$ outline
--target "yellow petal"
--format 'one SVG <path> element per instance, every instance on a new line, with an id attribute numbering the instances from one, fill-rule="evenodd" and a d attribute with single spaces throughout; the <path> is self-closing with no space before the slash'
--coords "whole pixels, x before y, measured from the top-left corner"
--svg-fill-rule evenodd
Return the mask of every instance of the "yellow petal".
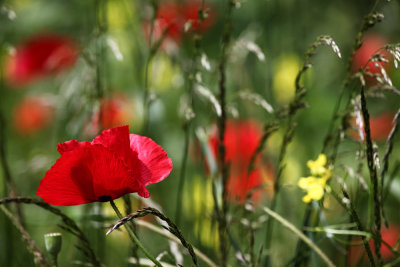
<path id="1" fill-rule="evenodd" d="M 317 159 L 316 161 L 309 160 L 307 163 L 307 165 L 310 170 L 312 175 L 322 176 L 327 170 L 324 166 L 326 165 L 327 161 L 326 155 L 324 154 L 320 154 Z"/>
<path id="2" fill-rule="evenodd" d="M 308 176 L 310 177 L 304 177 L 300 178 L 300 180 L 298 182 L 298 186 L 303 189 L 305 190 L 311 185 L 314 183 L 316 178 L 312 176 Z"/>
<path id="3" fill-rule="evenodd" d="M 325 154 L 321 154 L 318 156 L 318 160 L 317 158 L 316 163 L 320 166 L 325 166 L 327 162 L 327 158 Z"/>
<path id="4" fill-rule="evenodd" d="M 309 187 L 308 193 L 309 197 L 314 200 L 319 200 L 323 197 L 324 193 L 324 187 L 317 184 L 314 184 L 310 189 Z"/>
<path id="5" fill-rule="evenodd" d="M 309 195 L 307 195 L 309 194 L 305 195 L 302 199 L 303 202 L 307 203 L 311 202 L 311 199 Z"/>

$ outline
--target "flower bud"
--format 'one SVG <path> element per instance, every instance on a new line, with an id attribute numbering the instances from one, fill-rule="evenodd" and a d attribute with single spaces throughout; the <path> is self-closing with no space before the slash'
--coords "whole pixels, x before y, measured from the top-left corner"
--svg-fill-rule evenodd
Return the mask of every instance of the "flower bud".
<path id="1" fill-rule="evenodd" d="M 45 234 L 44 237 L 45 245 L 46 249 L 52 257 L 54 259 L 56 259 L 59 252 L 60 252 L 62 243 L 62 238 L 61 233 L 47 233 L 49 234 Z"/>

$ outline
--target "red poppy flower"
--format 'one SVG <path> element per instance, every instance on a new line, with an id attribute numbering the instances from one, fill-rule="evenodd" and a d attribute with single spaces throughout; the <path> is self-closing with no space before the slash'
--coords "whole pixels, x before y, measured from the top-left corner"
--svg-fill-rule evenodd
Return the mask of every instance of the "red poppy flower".
<path id="1" fill-rule="evenodd" d="M 261 156 L 258 156 L 254 162 L 257 167 L 248 175 L 248 168 L 252 157 L 257 149 L 262 136 L 261 127 L 254 121 L 249 120 L 247 121 L 227 121 L 224 138 L 225 152 L 225 161 L 230 164 L 230 175 L 227 186 L 229 199 L 233 201 L 235 200 L 239 203 L 244 203 L 248 195 L 252 195 L 253 202 L 259 200 L 262 193 L 266 191 L 264 187 L 268 181 L 271 182 L 274 175 L 273 168 L 270 163 L 267 167 L 262 161 Z M 218 157 L 219 137 L 216 128 L 209 139 L 209 143 L 211 150 L 216 158 Z"/>
<path id="2" fill-rule="evenodd" d="M 366 70 L 370 73 L 375 74 L 380 74 L 382 66 L 386 71 L 389 71 L 389 64 L 385 62 L 372 62 L 368 60 L 375 54 L 378 53 L 382 55 L 387 59 L 390 59 L 390 54 L 385 50 L 378 50 L 388 43 L 383 37 L 376 35 L 368 35 L 363 39 L 363 43 L 361 47 L 357 50 L 353 56 L 352 67 L 353 71 L 356 72 L 360 69 Z M 366 81 L 371 84 L 376 82 L 374 78 L 370 77 L 366 77 Z M 378 67 L 375 65 L 377 63 Z"/>
<path id="3" fill-rule="evenodd" d="M 394 125 L 393 124 L 394 114 L 393 114 L 389 112 L 376 117 L 370 117 L 370 119 L 371 139 L 374 141 L 386 141 Z M 359 133 L 352 130 L 351 129 L 350 134 L 354 139 L 360 140 L 360 138 Z M 354 118 L 351 122 L 352 125 L 358 128 L 359 128 L 359 125 L 356 125 Z M 361 129 L 364 135 L 365 137 L 365 134 L 364 129 Z"/>
<path id="4" fill-rule="evenodd" d="M 179 43 L 185 31 L 185 24 L 190 21 L 191 23 L 191 29 L 203 31 L 211 27 L 214 22 L 214 16 L 212 12 L 208 12 L 208 17 L 202 24 L 199 30 L 198 11 L 201 6 L 201 2 L 195 1 L 194 2 L 190 1 L 190 2 L 183 4 L 178 4 L 171 2 L 166 2 L 160 3 L 154 24 L 153 34 L 155 40 L 159 40 L 162 36 L 163 32 L 166 31 L 166 43 L 170 42 L 171 40 L 176 43 Z M 150 28 L 147 22 L 144 27 L 145 32 L 147 37 L 149 36 Z M 205 5 L 205 9 L 209 9 L 212 8 L 208 5 Z"/>
<path id="5" fill-rule="evenodd" d="M 176 41 L 179 41 L 182 29 L 181 28 L 183 24 L 182 18 L 180 12 L 180 6 L 174 3 L 163 3 L 162 5 L 161 3 L 157 12 L 156 21 L 159 33 L 160 33 L 160 38 L 164 30 L 167 30 L 167 35 Z"/>
<path id="6" fill-rule="evenodd" d="M 255 152 L 258 146 L 261 139 L 262 135 L 261 127 L 254 121 L 249 120 L 247 121 L 227 121 L 225 132 L 224 140 L 225 150 L 225 156 L 226 162 L 232 162 L 236 164 L 249 166 L 248 165 L 252 156 Z M 214 154 L 214 155 L 218 155 L 219 143 L 219 136 L 217 133 L 217 129 L 215 128 L 213 133 L 209 139 L 209 143 Z"/>
<path id="7" fill-rule="evenodd" d="M 213 7 L 205 3 L 204 10 L 209 10 L 208 15 L 208 17 L 203 21 L 201 25 L 199 25 L 199 9 L 201 8 L 202 4 L 201 2 L 197 1 L 191 1 L 186 4 L 186 5 L 182 11 L 185 22 L 190 21 L 191 23 L 191 29 L 196 30 L 203 32 L 210 28 L 214 23 L 215 21 L 214 15 L 215 13 L 210 10 Z"/>
<path id="8" fill-rule="evenodd" d="M 13 112 L 13 121 L 14 127 L 19 134 L 24 135 L 30 135 L 38 132 L 42 129 L 46 127 L 50 123 L 53 116 L 53 110 L 50 104 L 43 99 L 39 97 L 26 97 L 16 106 Z"/>
<path id="9" fill-rule="evenodd" d="M 41 181 L 37 193 L 46 202 L 53 205 L 68 206 L 100 201 L 100 202 L 118 198 L 126 194 L 137 192 L 140 196 L 148 198 L 150 194 L 146 188 L 147 185 L 159 182 L 166 178 L 172 169 L 172 162 L 163 149 L 149 138 L 129 133 L 129 126 L 121 126 L 104 131 L 91 142 L 80 142 L 73 140 L 58 144 L 57 149 L 61 156 Z"/>
<path id="10" fill-rule="evenodd" d="M 43 76 L 54 74 L 59 72 L 64 69 L 71 67 L 75 63 L 78 54 L 78 50 L 75 42 L 67 37 L 53 34 L 43 34 L 41 35 L 34 36 L 16 48 L 15 54 L 11 56 L 6 64 L 6 76 L 10 83 L 16 86 L 23 86 Z"/>

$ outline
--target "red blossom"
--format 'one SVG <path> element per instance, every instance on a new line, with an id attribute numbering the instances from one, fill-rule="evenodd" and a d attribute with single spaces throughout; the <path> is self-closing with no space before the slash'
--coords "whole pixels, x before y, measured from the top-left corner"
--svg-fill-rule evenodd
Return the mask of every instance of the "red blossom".
<path id="1" fill-rule="evenodd" d="M 67 206 L 76 205 L 99 201 L 106 201 L 118 198 L 126 194 L 137 192 L 140 196 L 148 198 L 150 194 L 146 188 L 147 185 L 159 182 L 166 178 L 172 169 L 172 162 L 165 151 L 150 138 L 129 133 L 129 126 L 121 126 L 104 131 L 91 142 L 80 142 L 73 140 L 58 144 L 57 149 L 62 155 L 41 180 L 37 193 L 43 200 L 52 205 Z"/>
<path id="2" fill-rule="evenodd" d="M 180 6 L 174 3 L 165 3 L 160 5 L 157 11 L 156 21 L 156 29 L 159 33 L 160 38 L 164 30 L 167 30 L 167 35 L 176 41 L 180 40 L 182 30 L 181 28 L 184 23 L 180 13 Z"/>
<path id="3" fill-rule="evenodd" d="M 30 135 L 34 134 L 38 132 L 44 128 L 49 125 L 53 116 L 53 109 L 45 99 L 38 97 L 26 97 L 16 106 L 13 112 L 13 121 L 14 127 L 17 132 L 22 135 Z"/>
<path id="4" fill-rule="evenodd" d="M 197 1 L 191 1 L 186 4 L 186 5 L 182 11 L 185 22 L 190 21 L 191 23 L 191 29 L 194 30 L 202 32 L 206 31 L 208 29 L 214 24 L 215 20 L 213 9 L 213 7 L 207 4 L 204 5 L 204 12 L 208 10 L 207 16 L 200 26 L 199 21 L 199 10 L 202 6 L 202 3 Z"/>
<path id="5" fill-rule="evenodd" d="M 267 183 L 272 181 L 274 174 L 273 168 L 270 163 L 267 167 L 263 162 L 260 156 L 257 157 L 254 163 L 256 167 L 248 175 L 248 170 L 251 159 L 257 149 L 262 136 L 261 127 L 254 121 L 249 120 L 245 121 L 227 121 L 224 138 L 225 152 L 225 162 L 230 165 L 230 175 L 227 186 L 228 194 L 230 200 L 235 200 L 239 203 L 244 203 L 248 196 L 252 194 L 252 198 L 255 202 L 260 198 L 261 194 L 266 191 L 264 187 Z M 216 159 L 218 158 L 219 140 L 219 136 L 215 128 L 209 139 L 209 145 Z"/>
<path id="6" fill-rule="evenodd" d="M 74 41 L 67 37 L 53 34 L 40 34 L 32 37 L 17 47 L 15 53 L 10 57 L 6 63 L 6 77 L 10 83 L 15 86 L 23 86 L 28 84 L 43 76 L 51 75 L 59 72 L 72 66 L 76 61 L 78 53 L 78 48 Z"/>
<path id="7" fill-rule="evenodd" d="M 385 62 L 372 62 L 368 60 L 375 54 L 379 53 L 378 54 L 382 55 L 387 59 L 391 58 L 390 54 L 385 50 L 378 50 L 388 43 L 384 38 L 378 35 L 367 35 L 363 40 L 362 46 L 355 52 L 353 56 L 352 67 L 353 71 L 356 72 L 362 69 L 367 71 L 372 74 L 381 74 L 381 68 L 384 67 L 385 71 L 389 71 L 389 64 Z M 377 81 L 371 77 L 366 77 L 366 81 L 370 84 L 373 84 Z M 377 63 L 378 67 L 374 65 Z"/>
<path id="8" fill-rule="evenodd" d="M 260 126 L 254 121 L 248 120 L 246 121 L 227 121 L 225 132 L 224 140 L 225 150 L 225 156 L 226 162 L 233 162 L 242 165 L 248 165 L 252 156 L 256 150 L 258 146 L 262 136 L 262 132 Z M 209 137 L 209 142 L 214 155 L 218 155 L 217 154 L 219 147 L 219 136 L 215 127 L 213 134 Z"/>
<path id="9" fill-rule="evenodd" d="M 198 11 L 202 4 L 198 1 L 190 1 L 183 4 L 179 4 L 172 2 L 161 2 L 158 8 L 156 17 L 154 23 L 153 35 L 155 40 L 159 40 L 164 32 L 166 31 L 166 41 L 168 42 L 172 41 L 176 43 L 179 43 L 185 31 L 185 24 L 190 21 L 191 25 L 191 29 L 194 30 L 203 32 L 212 26 L 214 22 L 214 12 L 208 12 L 208 16 L 202 23 L 200 27 L 199 22 L 199 15 Z M 147 37 L 149 36 L 150 28 L 148 21 L 144 26 L 144 29 Z M 204 10 L 213 8 L 210 6 L 205 4 Z"/>
<path id="10" fill-rule="evenodd" d="M 371 139 L 374 141 L 386 141 L 394 125 L 393 124 L 394 114 L 389 112 L 387 112 L 375 117 L 370 117 L 370 121 L 369 121 L 371 133 Z M 360 140 L 360 138 L 359 133 L 352 130 L 351 129 L 350 134 L 354 139 Z M 352 119 L 351 124 L 359 129 L 360 125 L 356 125 L 355 119 Z M 365 132 L 363 127 L 363 129 L 360 129 L 363 133 L 365 137 Z"/>

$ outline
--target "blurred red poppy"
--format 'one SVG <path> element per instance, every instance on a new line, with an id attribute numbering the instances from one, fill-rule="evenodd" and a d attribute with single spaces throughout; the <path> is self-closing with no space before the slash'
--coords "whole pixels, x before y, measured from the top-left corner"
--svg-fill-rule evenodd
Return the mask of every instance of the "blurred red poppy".
<path id="1" fill-rule="evenodd" d="M 126 194 L 137 192 L 140 196 L 148 198 L 150 194 L 145 186 L 159 182 L 166 178 L 172 169 L 172 162 L 163 149 L 149 138 L 129 133 L 129 126 L 121 126 L 104 131 L 91 142 L 80 142 L 73 140 L 58 144 L 57 149 L 61 156 L 41 181 L 37 193 L 46 202 L 53 205 L 67 206 L 76 205 L 99 201 L 107 201 L 118 198 Z"/>
<path id="2" fill-rule="evenodd" d="M 123 125 L 128 124 L 130 119 L 132 118 L 131 114 L 133 113 L 133 105 L 130 103 L 125 95 L 116 95 L 116 96 L 102 100 L 101 105 L 101 122 L 103 129 L 107 129 Z"/>
<path id="3" fill-rule="evenodd" d="M 155 30 L 159 33 L 159 35 L 157 39 L 162 36 L 164 30 L 167 30 L 167 35 L 176 41 L 180 40 L 183 23 L 184 23 L 180 13 L 181 7 L 174 3 L 170 3 L 161 3 L 157 11 Z"/>
<path id="4" fill-rule="evenodd" d="M 100 105 L 100 111 L 94 112 L 91 121 L 87 123 L 84 129 L 84 136 L 92 137 L 98 134 L 102 130 L 112 128 L 119 126 L 126 125 L 133 121 L 134 117 L 133 114 L 138 115 L 135 111 L 135 107 L 132 99 L 131 99 L 126 95 L 121 93 L 117 93 L 110 97 L 102 99 Z"/>
<path id="5" fill-rule="evenodd" d="M 28 84 L 43 76 L 50 75 L 57 73 L 72 66 L 76 61 L 78 54 L 78 50 L 77 46 L 73 40 L 65 36 L 50 34 L 40 34 L 32 37 L 17 47 L 15 53 L 10 57 L 6 63 L 6 77 L 10 84 L 16 86 L 23 86 Z"/>
<path id="6" fill-rule="evenodd" d="M 166 31 L 166 43 L 170 42 L 171 40 L 176 43 L 179 43 L 185 31 L 185 23 L 191 23 L 190 28 L 194 30 L 204 31 L 211 27 L 214 22 L 214 12 L 208 12 L 208 16 L 200 26 L 199 23 L 199 15 L 198 11 L 202 4 L 198 1 L 188 1 L 187 3 L 181 4 L 177 4 L 173 2 L 160 2 L 154 24 L 153 35 L 155 40 L 159 40 L 162 36 L 164 31 Z M 144 26 L 145 34 L 149 37 L 150 27 L 148 21 Z M 208 4 L 204 6 L 205 10 L 213 8 Z"/>
<path id="7" fill-rule="evenodd" d="M 389 70 L 389 64 L 386 62 L 372 62 L 368 60 L 374 55 L 378 53 L 384 56 L 387 60 L 391 58 L 390 54 L 385 50 L 378 50 L 388 43 L 384 38 L 378 35 L 368 35 L 364 37 L 362 45 L 353 55 L 352 68 L 355 73 L 361 69 L 362 69 L 367 71 L 372 74 L 381 74 L 381 68 L 384 68 L 387 73 Z M 366 81 L 371 84 L 375 83 L 377 79 L 370 77 L 366 77 Z"/>
<path id="8" fill-rule="evenodd" d="M 371 139 L 374 141 L 386 141 L 394 125 L 393 124 L 394 114 L 389 112 L 380 115 L 376 117 L 370 117 L 370 119 Z M 360 138 L 359 133 L 351 129 L 350 134 L 354 139 L 360 140 Z M 360 125 L 356 125 L 355 119 L 352 119 L 351 124 L 355 127 L 359 129 Z M 364 136 L 365 136 L 364 128 L 363 128 L 359 130 L 361 130 Z"/>
<path id="9" fill-rule="evenodd" d="M 396 251 L 399 251 L 398 247 L 395 247 L 397 241 L 400 237 L 400 230 L 399 226 L 390 224 L 388 228 L 384 227 L 381 231 L 382 240 L 385 242 Z M 368 262 L 364 247 L 362 245 L 350 247 L 348 254 L 348 262 L 349 266 L 365 266 L 363 265 L 359 265 L 359 262 L 367 263 Z M 389 259 L 394 259 L 395 255 L 387 246 L 382 243 L 380 251 L 382 258 L 385 262 L 391 260 Z M 374 246 L 374 242 L 372 238 L 369 242 L 372 252 L 375 256 Z M 361 242 L 361 239 L 357 239 L 356 242 L 359 243 Z"/>
<path id="10" fill-rule="evenodd" d="M 211 6 L 209 4 L 205 4 L 204 7 L 204 11 L 208 11 L 206 19 L 205 19 L 200 26 L 199 21 L 199 10 L 202 6 L 202 3 L 199 1 L 189 1 L 183 9 L 182 11 L 183 17 L 185 21 L 184 23 L 190 21 L 191 25 L 191 29 L 203 32 L 209 29 L 215 22 L 215 9 Z"/>
<path id="11" fill-rule="evenodd" d="M 13 115 L 13 121 L 14 127 L 17 132 L 22 135 L 30 135 L 34 134 L 38 132 L 44 128 L 49 125 L 53 116 L 53 109 L 49 102 L 43 98 L 39 97 L 35 97 L 29 96 L 24 99 L 14 108 Z"/>
<path id="12" fill-rule="evenodd" d="M 262 132 L 261 127 L 254 121 L 249 120 L 245 121 L 227 121 L 224 138 L 225 152 L 225 161 L 230 164 L 230 177 L 227 185 L 228 195 L 231 201 L 235 200 L 239 203 L 244 203 L 250 194 L 254 202 L 260 199 L 260 193 L 268 191 L 272 194 L 272 190 L 266 190 L 265 187 L 270 188 L 266 183 L 272 182 L 274 174 L 273 166 L 270 164 L 263 164 L 262 159 L 260 154 L 255 160 L 255 168 L 248 174 L 248 170 L 251 159 L 257 149 L 262 136 Z M 214 156 L 217 160 L 219 145 L 219 136 L 215 128 L 209 139 L 209 144 Z"/>

